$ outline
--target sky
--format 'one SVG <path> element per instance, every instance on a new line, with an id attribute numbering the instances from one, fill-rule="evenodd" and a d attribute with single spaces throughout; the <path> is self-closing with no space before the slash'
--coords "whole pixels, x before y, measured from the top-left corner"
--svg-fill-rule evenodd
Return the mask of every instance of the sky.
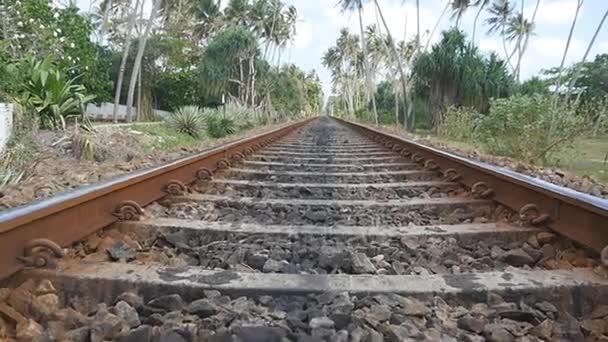
<path id="1" fill-rule="evenodd" d="M 289 49 L 283 53 L 282 61 L 295 63 L 306 70 L 316 70 L 321 79 L 325 93 L 329 94 L 331 87 L 331 76 L 328 70 L 323 67 L 321 61 L 324 52 L 335 43 L 341 28 L 346 27 L 355 33 L 360 32 L 357 13 L 342 13 L 337 5 L 338 0 L 283 0 L 288 4 L 294 4 L 298 10 L 297 34 Z M 537 74 L 543 69 L 559 66 L 563 53 L 578 0 L 541 0 L 536 19 L 535 35 L 530 38 L 528 50 L 522 61 L 521 77 L 525 80 Z M 585 0 L 580 12 L 565 65 L 580 61 L 603 15 L 608 8 L 608 0 Z M 416 33 L 416 15 L 415 0 L 378 0 L 393 36 L 402 40 L 406 35 L 409 41 Z M 430 32 L 437 22 L 448 0 L 420 0 L 420 23 L 423 45 L 428 38 L 424 31 Z M 504 51 L 501 38 L 497 35 L 490 36 L 486 34 L 487 28 L 484 24 L 485 10 L 479 18 L 476 41 L 480 49 L 486 53 L 494 50 L 504 57 Z M 590 61 L 597 53 L 608 53 L 608 21 L 603 27 L 588 58 Z M 470 37 L 477 8 L 471 8 L 465 13 L 460 26 Z M 364 8 L 364 25 L 377 23 L 376 12 L 371 0 Z M 524 12 L 527 18 L 531 18 L 537 0 L 513 0 L 517 9 L 521 7 L 521 1 L 524 1 Z M 455 24 L 447 13 L 443 18 L 437 31 L 431 40 L 431 44 L 439 39 L 441 31 L 449 28 Z M 91 0 L 76 0 L 82 9 L 88 9 Z"/>
<path id="2" fill-rule="evenodd" d="M 314 69 L 320 74 L 326 94 L 330 91 L 330 73 L 320 64 L 323 53 L 334 44 L 342 27 L 346 27 L 355 33 L 360 33 L 357 13 L 341 13 L 336 0 L 284 0 L 298 8 L 300 19 L 297 25 L 297 34 L 291 52 L 291 61 L 307 70 Z M 536 34 L 530 38 L 528 52 L 523 56 L 521 75 L 522 79 L 527 79 L 537 74 L 543 69 L 559 66 L 577 5 L 577 0 L 541 0 L 536 18 Z M 586 0 L 581 8 L 565 65 L 580 61 L 603 15 L 608 8 L 608 0 Z M 403 39 L 406 33 L 409 40 L 416 35 L 416 13 L 415 0 L 378 0 L 393 35 L 398 39 Z M 421 35 L 427 30 L 432 31 L 444 8 L 447 0 L 420 0 L 420 17 Z M 495 51 L 504 56 L 502 41 L 498 35 L 490 36 L 486 34 L 487 26 L 481 27 L 486 17 L 482 11 L 478 24 L 476 41 L 483 52 Z M 590 54 L 590 61 L 597 53 L 608 53 L 608 21 L 603 27 Z M 460 27 L 471 37 L 473 24 L 477 9 L 473 8 L 468 10 L 462 19 Z M 371 1 L 364 9 L 364 25 L 376 23 L 376 13 Z M 454 25 L 447 13 L 430 43 L 439 40 L 441 30 L 447 29 Z M 531 19 L 536 0 L 527 0 L 524 4 L 524 14 Z M 515 0 L 518 10 L 521 5 L 521 0 Z M 427 42 L 423 36 L 423 43 Z"/>

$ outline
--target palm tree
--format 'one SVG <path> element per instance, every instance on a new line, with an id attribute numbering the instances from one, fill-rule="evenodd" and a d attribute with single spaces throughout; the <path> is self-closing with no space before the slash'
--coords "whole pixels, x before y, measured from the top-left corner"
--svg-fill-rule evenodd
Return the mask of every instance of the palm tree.
<path id="1" fill-rule="evenodd" d="M 499 32 L 502 38 L 502 43 L 505 55 L 506 61 L 514 71 L 514 67 L 511 65 L 510 61 L 512 54 L 509 54 L 506 44 L 505 32 L 509 24 L 509 21 L 513 12 L 513 8 L 509 0 L 495 0 L 492 4 L 488 10 L 490 16 L 485 22 L 489 25 L 488 34 Z"/>
<path id="2" fill-rule="evenodd" d="M 431 32 L 425 45 L 425 47 L 424 51 L 427 51 L 431 41 L 434 35 L 444 16 L 451 5 L 451 1 L 447 1 L 445 6 L 440 16 L 434 26 Z"/>
<path id="3" fill-rule="evenodd" d="M 403 88 L 404 98 L 408 98 L 407 89 L 407 80 L 404 66 L 402 61 L 398 53 L 396 45 L 382 11 L 380 6 L 378 0 L 374 0 L 375 5 L 379 15 L 385 28 L 390 44 L 390 48 L 394 58 L 395 58 L 399 73 L 401 77 L 401 84 Z M 409 124 L 405 126 L 408 130 L 412 131 L 414 130 L 413 123 L 413 117 L 411 118 L 406 118 Z"/>
<path id="4" fill-rule="evenodd" d="M 565 97 L 565 101 L 568 101 L 572 91 L 574 85 L 578 80 L 580 76 L 582 69 L 589 54 L 596 40 L 598 35 L 602 28 L 608 16 L 608 8 L 605 13 L 597 27 L 595 32 L 592 38 L 580 63 L 576 66 L 572 77 L 568 85 L 567 92 Z M 575 105 L 579 103 L 580 97 L 582 93 L 579 93 L 575 102 Z"/>
<path id="5" fill-rule="evenodd" d="M 557 78 L 556 77 L 557 82 L 554 95 L 554 103 L 556 103 L 559 96 L 559 92 L 561 85 L 561 78 L 563 69 L 565 62 L 569 49 L 574 30 L 580 10 L 583 4 L 584 0 L 577 0 L 577 8 L 576 8 L 572 24 L 570 28 L 569 35 L 567 40 L 566 45 L 562 58 L 558 71 Z"/>
<path id="6" fill-rule="evenodd" d="M 527 47 L 527 43 L 531 34 L 533 34 L 534 27 L 534 23 L 527 20 L 521 13 L 518 13 L 509 19 L 509 24 L 505 30 L 506 40 L 511 41 L 516 41 L 515 47 L 511 56 L 517 51 L 518 53 L 518 60 L 514 72 L 516 79 L 519 80 L 521 61 Z"/>
<path id="7" fill-rule="evenodd" d="M 473 26 L 472 41 L 474 45 L 476 41 L 476 39 L 475 41 L 476 35 L 477 23 L 481 13 L 486 6 L 490 3 L 490 0 L 477 0 L 471 5 L 474 7 L 478 7 L 478 10 L 474 20 Z"/>
<path id="8" fill-rule="evenodd" d="M 470 6 L 470 0 L 452 0 L 451 2 L 452 14 L 452 19 L 456 18 L 456 27 L 459 28 L 460 22 L 462 18 L 462 17 L 466 11 Z"/>
<path id="9" fill-rule="evenodd" d="M 129 17 L 128 25 L 126 34 L 125 43 L 117 78 L 115 94 L 114 100 L 113 115 L 113 121 L 116 123 L 121 94 L 127 60 L 128 58 L 133 30 L 137 16 L 140 6 L 140 0 L 136 0 L 135 5 L 131 8 L 130 4 L 128 5 L 131 9 Z"/>
<path id="10" fill-rule="evenodd" d="M 356 9 L 358 13 L 360 30 L 360 40 L 363 53 L 363 62 L 364 70 L 366 78 L 367 91 L 368 99 L 371 98 L 372 104 L 373 113 L 376 125 L 378 122 L 378 116 L 375 97 L 375 91 L 374 86 L 372 83 L 371 74 L 369 64 L 369 56 L 367 46 L 367 41 L 364 29 L 362 16 L 363 12 L 362 0 L 340 0 L 340 4 L 343 11 L 352 11 Z"/>
<path id="11" fill-rule="evenodd" d="M 144 31 L 140 37 L 137 55 L 136 55 L 130 81 L 127 97 L 127 115 L 126 117 L 127 121 L 131 121 L 132 117 L 132 109 L 137 81 L 139 75 L 144 52 L 153 25 L 159 11 L 161 0 L 153 0 L 151 12 L 146 24 Z"/>

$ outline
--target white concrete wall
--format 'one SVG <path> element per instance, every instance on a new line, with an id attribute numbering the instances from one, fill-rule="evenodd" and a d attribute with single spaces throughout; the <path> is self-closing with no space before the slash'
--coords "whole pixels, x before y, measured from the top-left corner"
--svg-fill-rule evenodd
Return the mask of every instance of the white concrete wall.
<path id="1" fill-rule="evenodd" d="M 12 131 L 13 123 L 13 118 L 14 108 L 13 104 L 0 103 L 0 152 L 4 151 L 4 150 L 9 139 Z"/>
<path id="2" fill-rule="evenodd" d="M 88 104 L 86 108 L 85 113 L 89 118 L 96 120 L 105 120 L 109 121 L 113 119 L 113 113 L 114 103 L 102 103 L 99 107 L 95 104 Z M 122 121 L 126 120 L 127 106 L 123 105 L 119 105 L 117 115 L 118 121 Z M 164 111 L 158 110 L 154 110 L 155 114 L 161 117 L 166 117 L 171 113 Z M 134 113 L 136 112 L 135 108 L 134 106 L 132 112 Z"/>

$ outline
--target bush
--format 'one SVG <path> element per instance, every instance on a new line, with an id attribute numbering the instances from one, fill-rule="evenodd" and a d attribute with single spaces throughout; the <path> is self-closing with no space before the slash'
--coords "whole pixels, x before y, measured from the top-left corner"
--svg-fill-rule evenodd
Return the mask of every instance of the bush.
<path id="1" fill-rule="evenodd" d="M 54 63 L 50 56 L 41 61 L 31 58 L 26 62 L 28 66 L 25 71 L 27 75 L 17 100 L 26 110 L 33 110 L 37 114 L 41 128 L 58 129 L 65 129 L 67 120 L 71 118 L 80 118 L 84 120 L 83 114 L 86 104 L 93 100 L 94 96 L 86 95 L 85 87 L 76 83 L 78 77 L 68 78 L 67 74 L 69 70 L 63 70 Z M 24 72 L 23 65 L 14 67 L 11 72 Z"/>
<path id="2" fill-rule="evenodd" d="M 546 163 L 551 154 L 570 148 L 574 139 L 582 134 L 587 128 L 586 120 L 577 114 L 571 106 L 560 103 L 556 105 L 551 97 L 540 95 L 531 96 L 523 95 L 516 95 L 506 99 L 497 99 L 492 101 L 489 114 L 481 119 L 475 133 L 475 139 L 491 153 L 510 156 L 532 163 L 539 162 Z"/>
<path id="3" fill-rule="evenodd" d="M 204 122 L 203 113 L 198 106 L 182 106 L 170 115 L 167 120 L 170 126 L 180 133 L 183 133 L 195 138 L 199 138 L 201 133 L 204 129 Z"/>
<path id="4" fill-rule="evenodd" d="M 215 138 L 222 138 L 228 135 L 235 133 L 235 124 L 232 119 L 227 117 L 223 117 L 219 115 L 212 115 L 207 117 L 207 133 L 210 137 Z"/>
<path id="5" fill-rule="evenodd" d="M 440 135 L 454 139 L 467 142 L 472 140 L 475 127 L 475 121 L 479 114 L 477 114 L 473 108 L 449 106 L 445 114 L 443 121 L 438 128 L 438 131 Z"/>

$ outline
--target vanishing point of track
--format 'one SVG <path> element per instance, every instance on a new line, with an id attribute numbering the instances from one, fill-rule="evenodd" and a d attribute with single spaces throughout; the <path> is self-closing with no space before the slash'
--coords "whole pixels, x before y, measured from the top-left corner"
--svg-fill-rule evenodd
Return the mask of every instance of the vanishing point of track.
<path id="1" fill-rule="evenodd" d="M 7 284 L 17 284 L 28 279 L 50 279 L 64 297 L 86 296 L 100 302 L 113 303 L 123 292 L 136 292 L 148 301 L 175 293 L 188 302 L 211 296 L 209 291 L 219 290 L 223 295 L 248 298 L 342 294 L 358 296 L 355 305 L 366 309 L 365 296 L 398 294 L 402 309 L 439 297 L 448 302 L 472 306 L 494 295 L 521 303 L 497 315 L 498 319 L 531 320 L 539 317 L 523 315 L 525 304 L 548 303 L 538 314 L 545 315 L 555 307 L 580 318 L 608 302 L 604 268 L 608 252 L 608 202 L 484 164 L 472 161 L 346 121 L 322 118 L 298 122 L 268 133 L 245 139 L 151 170 L 147 170 L 0 214 L 0 277 L 8 277 Z M 289 323 L 280 337 L 292 341 L 306 334 L 322 340 L 355 340 L 352 316 L 348 318 L 352 329 L 339 329 L 333 301 L 315 298 L 321 314 L 301 318 L 302 327 Z M 388 340 L 434 339 L 419 331 L 415 337 L 397 329 L 405 324 L 390 314 L 361 318 Z M 492 340 L 494 335 L 460 320 L 457 327 L 472 334 L 451 336 L 473 341 L 476 333 Z M 411 316 L 430 317 L 430 313 L 419 307 Z M 429 322 L 436 336 L 451 335 Z"/>

